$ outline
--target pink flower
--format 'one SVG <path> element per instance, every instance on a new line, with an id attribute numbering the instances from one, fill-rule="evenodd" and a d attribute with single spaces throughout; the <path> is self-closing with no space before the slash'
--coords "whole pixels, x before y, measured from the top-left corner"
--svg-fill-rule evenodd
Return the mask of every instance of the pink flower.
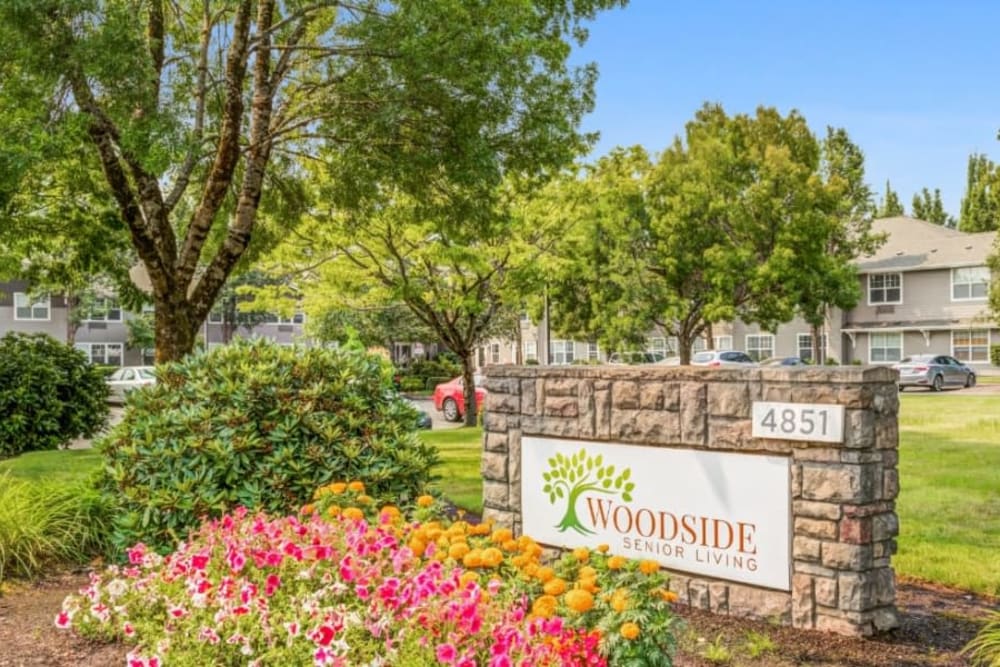
<path id="1" fill-rule="evenodd" d="M 55 624 L 57 628 L 65 629 L 70 627 L 72 618 L 70 614 L 66 611 L 62 611 L 57 615 L 55 620 Z"/>
<path id="2" fill-rule="evenodd" d="M 454 646 L 450 643 L 446 643 L 436 646 L 436 656 L 439 662 L 447 664 L 453 664 L 457 656 L 457 652 Z"/>
<path id="3" fill-rule="evenodd" d="M 123 632 L 125 636 L 130 638 L 134 636 L 136 632 L 134 628 L 131 623 L 125 622 L 123 626 Z"/>
<path id="4" fill-rule="evenodd" d="M 143 558 L 146 552 L 147 547 L 142 543 L 138 543 L 132 548 L 127 550 L 127 553 L 129 561 L 132 565 L 141 565 L 143 562 Z"/>
<path id="5" fill-rule="evenodd" d="M 265 595 L 269 597 L 273 595 L 281 585 L 281 580 L 279 576 L 275 574 L 269 574 L 265 583 Z"/>
<path id="6" fill-rule="evenodd" d="M 191 567 L 196 570 L 200 571 L 204 570 L 208 563 L 210 559 L 208 555 L 203 554 L 199 554 L 192 557 L 191 562 Z"/>

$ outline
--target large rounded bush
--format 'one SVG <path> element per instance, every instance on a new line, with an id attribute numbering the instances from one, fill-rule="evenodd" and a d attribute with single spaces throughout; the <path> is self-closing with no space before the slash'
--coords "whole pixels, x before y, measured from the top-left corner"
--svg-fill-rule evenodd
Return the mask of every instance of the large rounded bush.
<path id="1" fill-rule="evenodd" d="M 55 449 L 74 438 L 92 436 L 105 422 L 108 411 L 107 400 L 108 390 L 103 373 L 90 364 L 83 353 L 44 334 L 9 333 L 0 340 L 0 459 L 27 451 Z"/>
<path id="2" fill-rule="evenodd" d="M 341 479 L 367 479 L 372 495 L 408 500 L 417 497 L 429 480 L 437 452 L 416 436 L 417 413 L 391 391 L 391 374 L 381 358 L 361 352 L 281 346 L 258 340 L 240 342 L 157 368 L 158 384 L 128 395 L 124 419 L 99 445 L 107 463 L 102 486 L 119 504 L 114 541 L 120 547 L 140 540 L 164 550 L 182 538 L 206 516 L 215 517 L 238 506 L 287 514 L 308 500 L 316 487 Z"/>

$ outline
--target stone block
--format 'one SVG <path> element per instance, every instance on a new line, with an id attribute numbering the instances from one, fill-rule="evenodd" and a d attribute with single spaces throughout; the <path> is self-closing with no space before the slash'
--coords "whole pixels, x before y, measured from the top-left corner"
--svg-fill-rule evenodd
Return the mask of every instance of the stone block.
<path id="1" fill-rule="evenodd" d="M 538 409 L 537 402 L 537 390 L 536 392 L 537 382 L 535 379 L 524 379 L 520 381 L 520 391 L 521 397 L 520 408 L 522 415 L 534 415 Z"/>
<path id="2" fill-rule="evenodd" d="M 860 545 L 831 542 L 825 542 L 822 546 L 822 564 L 827 567 L 839 570 L 859 571 L 871 568 L 873 559 L 873 545 Z"/>
<path id="3" fill-rule="evenodd" d="M 875 446 L 879 449 L 886 449 L 897 450 L 899 441 L 898 422 L 894 415 L 891 417 L 880 419 L 876 422 L 876 435 Z"/>
<path id="4" fill-rule="evenodd" d="M 839 526 L 839 541 L 844 543 L 853 544 L 866 544 L 871 543 L 873 534 L 872 521 L 870 517 L 862 517 L 858 518 L 845 518 L 840 521 Z"/>
<path id="5" fill-rule="evenodd" d="M 697 609 L 708 610 L 710 603 L 708 583 L 701 580 L 690 580 L 688 587 L 688 600 L 691 607 Z"/>
<path id="6" fill-rule="evenodd" d="M 613 409 L 611 415 L 611 438 L 631 442 L 643 444 L 671 444 L 677 442 L 679 435 L 679 414 L 665 411 L 657 411 Z"/>
<path id="7" fill-rule="evenodd" d="M 735 450 L 754 448 L 756 444 L 751 435 L 751 422 L 747 419 L 733 421 L 721 418 L 710 418 L 708 428 L 708 447 L 722 449 L 737 449 Z"/>
<path id="8" fill-rule="evenodd" d="M 800 561 L 793 561 L 793 572 L 812 575 L 816 577 L 823 577 L 827 578 L 836 577 L 838 571 L 821 565 Z"/>
<path id="9" fill-rule="evenodd" d="M 803 477 L 802 472 L 802 466 L 794 462 L 790 467 L 791 478 L 790 481 L 790 495 L 793 500 L 801 499 L 802 495 L 802 481 Z"/>
<path id="10" fill-rule="evenodd" d="M 866 502 L 872 499 L 874 487 L 870 466 L 848 464 L 830 465 L 803 463 L 802 497 L 806 499 L 833 502 Z"/>
<path id="11" fill-rule="evenodd" d="M 668 589 L 673 592 L 678 596 L 678 602 L 682 604 L 689 604 L 688 589 L 690 578 L 682 575 L 672 574 L 670 577 L 668 584 Z"/>
<path id="12" fill-rule="evenodd" d="M 506 511 L 492 508 L 485 508 L 483 515 L 484 521 L 493 521 L 497 528 L 506 528 L 513 529 L 515 513 L 510 511 Z"/>
<path id="13" fill-rule="evenodd" d="M 896 596 L 895 577 L 893 570 L 888 567 L 873 570 L 874 604 L 879 606 L 884 605 L 894 605 Z"/>
<path id="14" fill-rule="evenodd" d="M 593 426 L 594 436 L 599 439 L 609 439 L 611 436 L 611 416 L 612 410 L 611 393 L 610 389 L 595 389 L 594 396 L 594 405 Z"/>
<path id="15" fill-rule="evenodd" d="M 819 631 L 851 636 L 866 636 L 872 633 L 850 619 L 821 610 L 817 610 L 815 625 L 815 629 Z"/>
<path id="16" fill-rule="evenodd" d="M 554 396 L 546 395 L 543 407 L 543 415 L 547 417 L 559 417 L 574 418 L 579 416 L 579 405 L 576 396 Z"/>
<path id="17" fill-rule="evenodd" d="M 640 398 L 639 383 L 632 381 L 615 381 L 612 386 L 612 407 L 615 409 L 640 409 Z"/>
<path id="18" fill-rule="evenodd" d="M 507 471 L 508 455 L 504 453 L 486 451 L 481 454 L 481 474 L 484 479 L 498 481 L 508 481 Z"/>
<path id="19" fill-rule="evenodd" d="M 843 572 L 838 575 L 838 606 L 841 610 L 859 612 L 868 610 L 874 606 L 875 594 L 873 579 L 868 573 L 848 572 Z"/>
<path id="20" fill-rule="evenodd" d="M 872 518 L 873 524 L 873 530 L 872 539 L 877 542 L 891 539 L 896 537 L 899 533 L 899 523 L 897 515 L 894 513 L 877 514 Z"/>
<path id="21" fill-rule="evenodd" d="M 802 500 L 797 500 L 793 502 L 793 515 L 797 517 L 802 517 L 831 520 L 839 520 L 841 516 L 841 506 L 836 503 L 832 503 Z"/>
<path id="22" fill-rule="evenodd" d="M 483 497 L 484 507 L 495 509 L 520 512 L 521 507 L 509 507 L 509 488 L 506 482 L 486 481 L 483 482 Z"/>
<path id="23" fill-rule="evenodd" d="M 710 415 L 749 419 L 751 415 L 751 404 L 748 384 L 743 382 L 731 383 L 714 382 L 707 385 L 707 402 Z"/>
<path id="24" fill-rule="evenodd" d="M 826 577 L 814 577 L 814 593 L 816 604 L 827 607 L 836 608 L 839 602 L 837 580 L 835 577 L 830 578 Z"/>
<path id="25" fill-rule="evenodd" d="M 791 598 L 787 593 L 767 590 L 738 585 L 731 585 L 729 589 L 728 601 L 730 614 L 746 617 L 764 619 L 786 624 L 791 620 Z"/>
<path id="26" fill-rule="evenodd" d="M 844 446 L 850 448 L 869 448 L 875 445 L 875 414 L 869 410 L 850 409 L 845 411 L 845 421 Z"/>
<path id="27" fill-rule="evenodd" d="M 792 553 L 793 557 L 796 561 L 821 562 L 821 541 L 808 537 L 797 536 L 793 538 L 793 549 Z"/>
<path id="28" fill-rule="evenodd" d="M 509 482 L 514 483 L 521 481 L 521 473 L 522 451 L 519 437 L 515 442 L 516 444 L 510 447 L 508 454 L 507 471 L 507 478 Z"/>
<path id="29" fill-rule="evenodd" d="M 818 519 L 813 519 L 802 517 L 796 517 L 794 520 L 794 535 L 823 540 L 833 540 L 837 539 L 837 523 L 833 521 Z"/>
<path id="30" fill-rule="evenodd" d="M 707 415 L 706 398 L 707 394 L 706 385 L 699 383 L 683 383 L 680 390 L 680 439 L 682 444 L 702 446 L 706 444 L 707 432 Z"/>
<path id="31" fill-rule="evenodd" d="M 522 507 L 521 498 L 522 482 L 519 478 L 518 480 L 511 480 L 508 484 L 508 502 L 510 507 L 519 509 Z"/>
<path id="32" fill-rule="evenodd" d="M 729 584 L 721 582 L 709 582 L 709 596 L 710 612 L 717 614 L 724 614 L 728 612 L 728 592 Z"/>
<path id="33" fill-rule="evenodd" d="M 486 431 L 484 434 L 484 448 L 486 451 L 499 452 L 504 452 L 507 450 L 508 442 L 508 434 L 504 433 L 495 433 Z"/>
<path id="34" fill-rule="evenodd" d="M 488 412 L 519 413 L 521 405 L 521 397 L 515 394 L 500 394 L 488 393 L 485 402 L 485 410 Z"/>
<path id="35" fill-rule="evenodd" d="M 888 631 L 899 627 L 900 623 L 897 609 L 893 606 L 889 606 L 874 610 L 871 614 L 872 618 L 872 622 L 876 630 L 880 632 Z"/>
<path id="36" fill-rule="evenodd" d="M 793 627 L 804 628 L 812 628 L 814 622 L 815 606 L 813 577 L 803 574 L 794 574 L 792 578 L 791 603 L 791 620 Z"/>
<path id="37" fill-rule="evenodd" d="M 516 394 L 520 392 L 520 379 L 509 377 L 499 377 L 487 372 L 484 382 L 484 388 L 488 391 L 489 395 L 498 394 Z"/>
<path id="38" fill-rule="evenodd" d="M 807 462 L 829 463 L 833 464 L 841 462 L 841 456 L 842 450 L 830 447 L 796 447 L 793 451 L 793 456 L 796 461 Z"/>
<path id="39" fill-rule="evenodd" d="M 885 500 L 893 500 L 898 497 L 899 489 L 899 478 L 898 471 L 894 468 L 883 471 L 881 494 L 881 498 Z"/>
<path id="40" fill-rule="evenodd" d="M 639 408 L 643 410 L 665 410 L 665 395 L 664 390 L 666 385 L 660 382 L 644 382 L 639 385 Z"/>
<path id="41" fill-rule="evenodd" d="M 580 381 L 575 378 L 545 378 L 543 385 L 544 398 L 560 396 L 578 396 Z"/>
<path id="42" fill-rule="evenodd" d="M 483 426 L 484 430 L 493 432 L 502 433 L 507 431 L 511 428 L 517 428 L 520 424 L 520 415 L 487 411 L 483 415 Z"/>

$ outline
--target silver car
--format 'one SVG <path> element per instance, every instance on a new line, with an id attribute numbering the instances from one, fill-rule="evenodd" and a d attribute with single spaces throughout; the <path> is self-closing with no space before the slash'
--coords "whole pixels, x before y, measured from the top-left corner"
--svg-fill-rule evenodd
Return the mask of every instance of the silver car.
<path id="1" fill-rule="evenodd" d="M 922 354 L 907 357 L 893 366 L 900 374 L 899 387 L 901 391 L 907 387 L 926 387 L 934 391 L 940 391 L 946 386 L 971 387 L 976 384 L 976 376 L 974 371 L 955 358 L 945 355 Z"/>
<path id="2" fill-rule="evenodd" d="M 691 360 L 691 365 L 716 367 L 725 366 L 756 366 L 757 364 L 748 354 L 738 351 L 726 350 L 722 351 L 714 350 L 707 350 L 694 354 Z"/>
<path id="3" fill-rule="evenodd" d="M 123 402 L 126 393 L 140 387 L 156 383 L 155 368 L 146 366 L 138 367 L 124 367 L 117 370 L 108 377 L 107 382 L 110 390 L 109 401 Z"/>

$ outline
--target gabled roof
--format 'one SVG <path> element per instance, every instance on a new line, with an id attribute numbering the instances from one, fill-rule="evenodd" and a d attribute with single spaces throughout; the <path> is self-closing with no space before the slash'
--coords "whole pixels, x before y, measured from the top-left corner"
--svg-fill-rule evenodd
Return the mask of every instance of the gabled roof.
<path id="1" fill-rule="evenodd" d="M 879 272 L 900 272 L 985 265 L 987 257 L 991 254 L 998 232 L 968 233 L 910 217 L 901 216 L 878 219 L 873 222 L 872 229 L 875 233 L 886 233 L 888 237 L 884 245 L 872 255 L 860 259 L 856 265 L 861 273 Z"/>

